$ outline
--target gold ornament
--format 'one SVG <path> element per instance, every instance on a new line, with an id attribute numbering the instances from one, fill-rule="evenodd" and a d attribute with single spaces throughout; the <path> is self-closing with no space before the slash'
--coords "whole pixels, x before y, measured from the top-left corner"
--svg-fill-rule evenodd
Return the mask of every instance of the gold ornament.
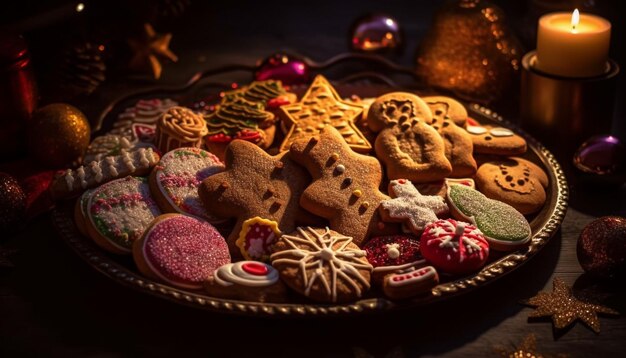
<path id="1" fill-rule="evenodd" d="M 128 39 L 128 42 L 134 54 L 130 62 L 129 67 L 134 70 L 142 72 L 151 72 L 155 79 L 159 79 L 162 72 L 162 65 L 160 60 L 165 58 L 177 63 L 178 57 L 168 48 L 172 37 L 172 33 L 161 34 L 157 34 L 151 24 L 146 23 L 144 26 L 144 32 L 141 37 Z"/>
<path id="2" fill-rule="evenodd" d="M 78 109 L 68 104 L 58 103 L 45 106 L 35 111 L 28 125 L 28 147 L 30 155 L 46 166 L 54 168 L 62 168 L 79 163 L 89 144 L 90 136 L 90 125 L 84 114 Z"/>
<path id="3" fill-rule="evenodd" d="M 504 14 L 500 8 L 486 1 L 478 0 L 457 0 L 449 3 L 439 10 L 434 19 L 433 24 L 418 50 L 416 71 L 428 85 L 449 90 L 461 97 L 478 102 L 487 103 L 500 99 L 509 91 L 517 87 L 520 70 L 522 47 L 508 28 L 504 20 Z"/>
<path id="4" fill-rule="evenodd" d="M 581 320 L 584 323 L 596 333 L 600 333 L 600 322 L 597 314 L 615 315 L 619 315 L 618 311 L 599 305 L 593 304 L 579 300 L 573 296 L 571 288 L 559 277 L 555 277 L 553 281 L 553 292 L 541 292 L 523 303 L 537 308 L 529 314 L 529 318 L 544 317 L 552 317 L 553 322 L 555 329 L 562 329 L 572 324 L 577 320 Z"/>
<path id="5" fill-rule="evenodd" d="M 502 358 L 547 358 L 552 357 L 563 358 L 567 357 L 567 354 L 559 353 L 555 355 L 551 355 L 537 352 L 536 345 L 536 339 L 535 335 L 531 333 L 525 337 L 521 343 L 512 351 L 507 349 L 497 348 L 496 350 Z"/>

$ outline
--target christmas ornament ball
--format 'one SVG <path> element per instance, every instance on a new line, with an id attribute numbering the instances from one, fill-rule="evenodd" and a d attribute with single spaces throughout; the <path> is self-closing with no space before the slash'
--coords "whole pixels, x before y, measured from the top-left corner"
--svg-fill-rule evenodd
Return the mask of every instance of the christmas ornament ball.
<path id="1" fill-rule="evenodd" d="M 578 260 L 584 270 L 589 273 L 601 278 L 611 278 L 619 276 L 624 277 L 626 272 L 626 218 L 615 216 L 608 216 L 594 220 L 583 229 L 577 243 L 577 254 Z"/>
<path id="2" fill-rule="evenodd" d="M 26 195 L 17 180 L 8 174 L 0 172 L 0 232 L 12 231 L 17 225 L 24 218 L 26 210 Z"/>
<path id="3" fill-rule="evenodd" d="M 285 85 L 291 85 L 302 84 L 308 82 L 310 77 L 310 70 L 308 64 L 302 59 L 295 56 L 284 53 L 275 53 L 261 61 L 258 65 L 258 70 L 255 75 L 255 79 L 258 81 L 271 80 L 269 79 L 279 80 Z"/>
<path id="4" fill-rule="evenodd" d="M 28 127 L 28 141 L 27 145 L 31 156 L 47 167 L 56 168 L 63 168 L 79 162 L 88 147 L 90 139 L 90 125 L 84 114 L 77 108 L 68 104 L 56 103 L 42 107 L 34 112 Z"/>

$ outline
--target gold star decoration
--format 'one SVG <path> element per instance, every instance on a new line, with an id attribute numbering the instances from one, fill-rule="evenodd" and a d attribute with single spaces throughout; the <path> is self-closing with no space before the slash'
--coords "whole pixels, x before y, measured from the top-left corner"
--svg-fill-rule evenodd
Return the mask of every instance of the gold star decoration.
<path id="1" fill-rule="evenodd" d="M 172 38 L 172 33 L 158 34 L 150 24 L 146 23 L 144 26 L 144 32 L 139 38 L 132 38 L 128 40 L 129 45 L 134 53 L 129 65 L 130 69 L 143 72 L 151 72 L 155 79 L 159 79 L 162 72 L 162 68 L 161 59 L 168 59 L 175 62 L 179 59 L 168 47 Z"/>
<path id="2" fill-rule="evenodd" d="M 553 355 L 545 354 L 537 351 L 536 344 L 536 336 L 531 333 L 525 337 L 521 343 L 512 350 L 501 348 L 496 348 L 496 352 L 498 352 L 501 357 L 506 358 L 550 358 L 548 357 L 564 358 L 568 356 L 566 354 L 560 353 Z"/>
<path id="3" fill-rule="evenodd" d="M 617 311 L 603 306 L 579 300 L 574 296 L 570 287 L 560 277 L 555 277 L 553 281 L 553 292 L 541 292 L 523 303 L 537 308 L 529 314 L 529 318 L 546 317 L 552 317 L 553 324 L 556 329 L 562 329 L 569 326 L 577 320 L 581 321 L 596 333 L 600 333 L 600 324 L 598 314 L 613 315 L 620 315 Z"/>

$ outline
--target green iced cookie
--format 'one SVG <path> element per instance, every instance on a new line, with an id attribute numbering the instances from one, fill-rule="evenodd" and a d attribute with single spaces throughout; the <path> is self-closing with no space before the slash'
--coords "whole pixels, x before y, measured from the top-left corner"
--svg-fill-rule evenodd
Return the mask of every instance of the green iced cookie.
<path id="1" fill-rule="evenodd" d="M 478 191 L 469 187 L 462 185 L 450 185 L 448 188 L 447 198 L 451 208 L 452 215 L 457 219 L 471 222 L 475 225 L 482 231 L 489 243 L 491 248 L 500 251 L 511 251 L 527 244 L 531 237 L 531 229 L 527 221 L 523 215 L 511 206 L 502 202 L 488 198 Z"/>

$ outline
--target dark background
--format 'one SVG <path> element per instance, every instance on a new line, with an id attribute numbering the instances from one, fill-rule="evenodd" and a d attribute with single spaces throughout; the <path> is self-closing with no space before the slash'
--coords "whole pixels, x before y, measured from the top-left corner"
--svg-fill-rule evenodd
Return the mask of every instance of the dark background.
<path id="1" fill-rule="evenodd" d="M 542 290 L 551 290 L 552 277 L 560 276 L 581 292 L 592 292 L 605 304 L 626 313 L 626 294 L 623 283 L 603 283 L 583 275 L 575 254 L 576 241 L 582 227 L 598 216 L 610 214 L 626 215 L 624 190 L 591 193 L 573 185 L 571 206 L 560 231 L 536 257 L 507 277 L 472 293 L 424 309 L 391 314 L 323 320 L 276 320 L 226 316 L 199 311 L 132 291 L 102 276 L 79 259 L 58 237 L 48 215 L 39 216 L 24 230 L 3 240 L 3 245 L 20 251 L 10 257 L 17 267 L 0 270 L 0 356 L 202 356 L 233 357 L 250 356 L 409 357 L 439 355 L 465 357 L 494 355 L 499 346 L 510 350 L 530 333 L 536 334 L 538 350 L 544 353 L 567 353 L 571 356 L 606 356 L 625 352 L 626 319 L 602 319 L 602 332 L 599 336 L 579 324 L 562 334 L 555 334 L 549 321 L 529 323 L 526 316 L 532 311 L 517 302 Z M 92 118 L 113 98 L 124 92 L 147 86 L 182 83 L 198 71 L 225 64 L 240 63 L 251 64 L 279 50 L 290 50 L 319 61 L 348 50 L 348 34 L 352 21 L 367 12 L 382 11 L 395 17 L 403 27 L 406 41 L 404 53 L 388 55 L 393 61 L 412 67 L 415 49 L 429 27 L 433 13 L 442 1 L 311 1 L 302 3 L 293 1 L 245 1 L 193 2 L 183 16 L 157 21 L 156 31 L 174 33 L 171 48 L 180 58 L 179 63 L 165 65 L 162 79 L 157 82 L 128 72 L 123 65 L 130 55 L 125 45 L 126 36 L 141 27 L 142 21 L 136 19 L 153 17 L 148 1 L 103 1 L 87 4 L 85 13 L 24 32 L 29 44 L 42 93 L 42 104 L 55 97 L 54 70 L 63 48 L 85 38 L 104 39 L 114 51 L 109 54 L 107 81 L 93 95 L 75 101 Z M 505 11 L 513 29 L 528 50 L 534 48 L 534 35 L 540 3 L 530 1 L 496 1 Z M 624 14 L 618 6 L 620 1 L 586 1 L 582 6 L 609 19 L 613 23 L 611 57 L 624 65 Z M 20 22 L 27 26 L 33 22 L 23 20 L 68 3 L 63 1 L 20 1 L 0 13 L 0 22 L 6 24 Z M 624 74 L 620 78 L 614 125 L 618 130 L 624 126 Z"/>

